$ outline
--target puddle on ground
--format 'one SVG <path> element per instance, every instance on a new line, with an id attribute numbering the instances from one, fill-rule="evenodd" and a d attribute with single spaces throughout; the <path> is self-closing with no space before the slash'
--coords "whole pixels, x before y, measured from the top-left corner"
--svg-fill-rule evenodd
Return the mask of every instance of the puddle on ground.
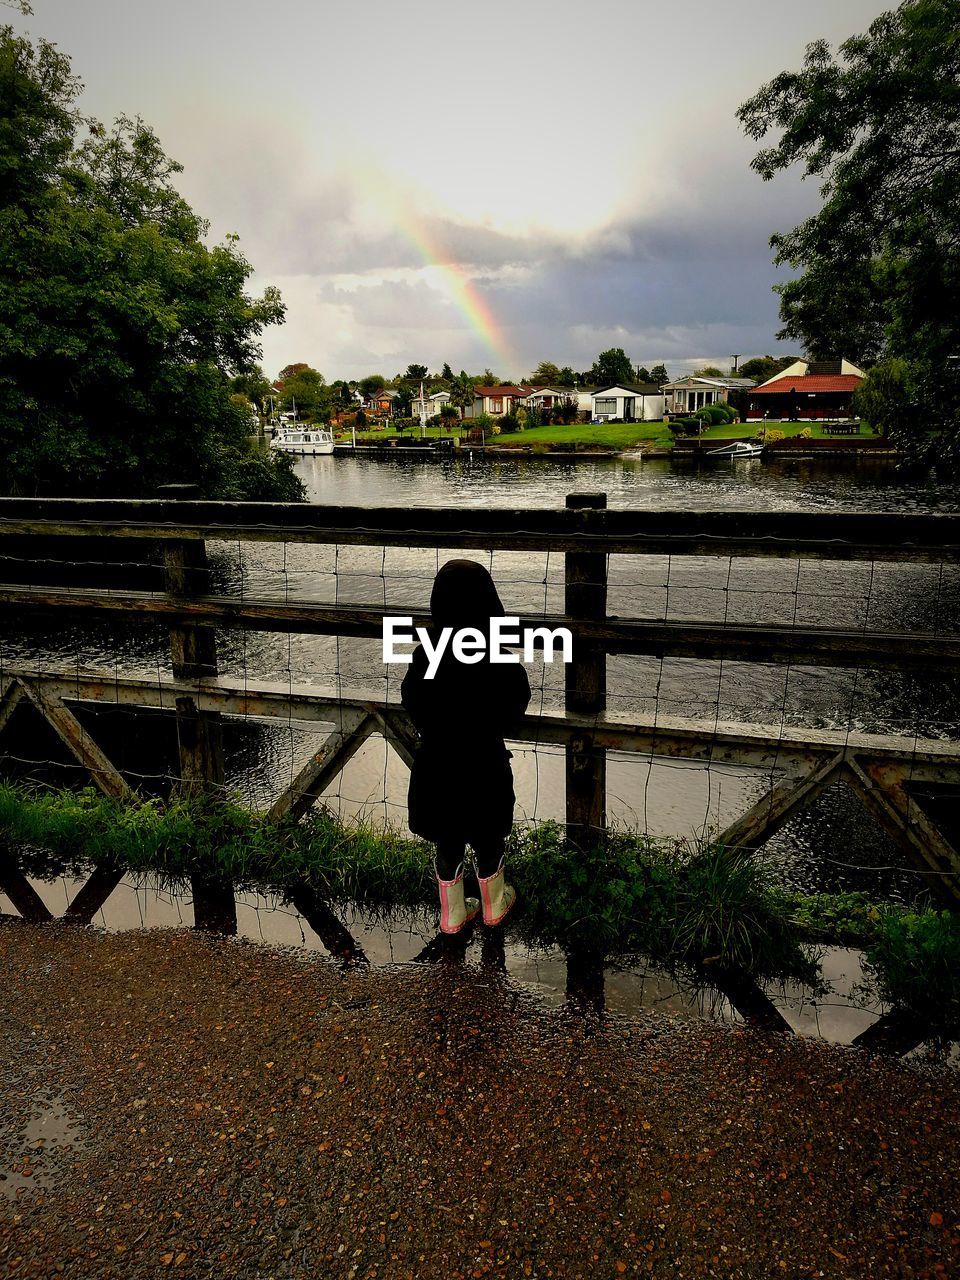
<path id="1" fill-rule="evenodd" d="M 581 974 L 577 991 L 580 1000 L 624 1017 L 652 1010 L 685 1019 L 718 1021 L 732 1026 L 751 1022 L 847 1046 L 882 1019 L 886 1010 L 866 985 L 861 951 L 839 947 L 819 947 L 823 988 L 817 990 L 796 981 L 763 983 L 744 993 L 686 981 L 641 958 L 608 962 L 603 971 Z M 340 908 L 335 913 L 367 960 L 381 968 L 437 959 L 438 914 L 428 909 L 395 910 L 388 915 L 356 908 Z M 113 931 L 146 928 L 193 927 L 193 908 L 189 891 L 171 892 L 148 878 L 122 881 L 93 919 L 94 926 Z M 266 945 L 310 950 L 327 956 L 328 949 L 303 915 L 273 894 L 243 893 L 236 897 L 238 937 Z M 506 936 L 492 963 L 552 1008 L 572 998 L 571 970 L 566 953 L 561 948 L 534 948 Z M 82 880 L 64 876 L 52 881 L 29 881 L 53 915 L 60 916 L 83 884 Z M 960 1065 L 960 1043 L 930 1045 L 913 1041 L 894 1049 L 877 1043 L 876 1048 L 906 1057 L 922 1057 L 934 1053 L 938 1060 Z M 492 962 L 483 952 L 484 929 L 477 928 L 462 950 L 466 963 Z M 10 901 L 0 892 L 0 912 L 17 915 Z"/>
<path id="2" fill-rule="evenodd" d="M 864 979 L 861 952 L 832 946 L 822 949 L 821 969 L 828 990 L 823 993 L 793 982 L 767 984 L 761 989 L 771 1005 L 795 1033 L 849 1045 L 883 1014 L 881 1005 L 870 1002 L 861 985 Z M 603 1002 L 607 1011 L 628 1016 L 655 1009 L 674 1016 L 743 1024 L 745 1013 L 715 988 L 689 986 L 649 962 L 609 963 L 603 973 Z M 424 951 L 437 937 L 437 914 L 425 909 L 392 914 L 386 921 L 372 912 L 348 908 L 336 913 L 368 960 L 377 966 L 400 965 L 424 959 Z M 94 917 L 93 924 L 109 931 L 145 928 L 193 927 L 190 894 L 159 889 L 149 879 L 122 882 Z M 295 907 L 283 904 L 274 896 L 248 892 L 237 896 L 238 936 L 271 945 L 304 948 L 327 954 L 322 941 Z M 559 1005 L 567 1001 L 568 959 L 561 949 L 535 949 L 506 937 L 501 964 L 510 978 L 536 993 L 547 1005 Z M 63 876 L 52 882 L 31 881 L 51 913 L 60 916 L 83 882 Z M 483 930 L 478 928 L 466 948 L 466 961 L 480 961 Z M 0 893 L 0 910 L 16 915 L 11 903 Z"/>
<path id="3" fill-rule="evenodd" d="M 2 1143 L 2 1162 L 0 1166 L 0 1199 L 15 1200 L 21 1195 L 51 1186 L 64 1171 L 69 1157 L 85 1145 L 83 1132 L 79 1121 L 64 1099 L 55 1095 L 35 1096 L 31 1099 L 28 1119 L 17 1129 L 16 1119 L 8 1118 L 10 1139 Z"/>

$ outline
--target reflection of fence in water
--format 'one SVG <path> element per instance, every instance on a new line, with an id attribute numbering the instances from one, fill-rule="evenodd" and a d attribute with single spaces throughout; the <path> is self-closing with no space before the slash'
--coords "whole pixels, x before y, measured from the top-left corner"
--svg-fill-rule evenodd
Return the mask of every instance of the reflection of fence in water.
<path id="1" fill-rule="evenodd" d="M 960 776 L 956 691 L 959 519 L 953 517 L 609 511 L 591 496 L 569 499 L 566 511 L 352 509 L 175 502 L 2 501 L 0 532 L 61 538 L 120 537 L 164 549 L 167 591 L 54 585 L 57 573 L 0 591 L 8 619 L 40 618 L 44 634 L 9 642 L 2 678 L 1 726 L 21 703 L 32 705 L 106 794 L 127 795 L 139 771 L 125 743 L 122 769 L 95 729 L 97 714 L 174 712 L 179 736 L 168 782 L 186 787 L 224 787 L 223 725 L 256 721 L 273 725 L 273 793 L 265 800 L 263 770 L 250 745 L 235 752 L 258 804 L 274 813 L 304 813 L 320 796 L 346 808 L 365 800 L 343 792 L 343 769 L 377 737 L 408 763 L 417 740 L 396 698 L 402 668 L 382 667 L 378 642 L 383 614 L 405 612 L 421 623 L 433 573 L 449 553 L 483 554 L 521 625 L 569 625 L 576 637 L 575 662 L 566 671 L 540 663 L 533 671 L 535 693 L 515 759 L 527 817 L 543 817 L 539 783 L 543 763 L 575 844 L 587 843 L 614 818 L 632 817 L 646 827 L 665 768 L 699 765 L 708 779 L 702 814 L 688 816 L 687 830 L 713 825 L 727 844 L 754 850 L 841 777 L 934 888 L 960 897 L 960 859 L 934 808 Z M 130 640 L 111 670 L 88 660 L 83 628 L 94 628 L 102 653 L 105 625 L 153 635 L 146 644 Z M 194 885 L 200 916 L 230 926 L 232 888 L 211 883 Z M 725 791 L 742 809 L 723 815 L 715 781 L 747 771 L 754 781 Z M 75 914 L 110 888 L 102 872 L 88 886 Z M 384 751 L 383 813 L 401 818 L 403 809 L 388 794 Z M 156 640 L 169 629 L 174 653 L 170 670 Z M 322 904 L 303 904 L 323 924 Z M 205 542 L 215 547 L 212 570 L 206 563 Z"/>

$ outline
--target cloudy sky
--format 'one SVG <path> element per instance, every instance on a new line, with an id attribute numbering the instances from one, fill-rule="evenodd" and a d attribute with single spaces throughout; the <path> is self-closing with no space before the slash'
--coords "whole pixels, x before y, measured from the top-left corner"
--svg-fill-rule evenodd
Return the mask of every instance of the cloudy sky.
<path id="1" fill-rule="evenodd" d="M 822 36 L 834 42 L 863 29 L 893 1 L 646 0 L 335 0 L 33 0 L 34 17 L 13 22 L 60 45 L 87 86 L 82 107 L 102 119 L 139 114 L 157 130 L 167 151 L 185 165 L 179 186 L 218 237 L 235 231 L 256 270 L 254 285 L 277 284 L 287 304 L 287 323 L 264 334 L 264 365 L 270 375 L 290 361 L 307 360 L 331 379 L 401 371 L 410 361 L 520 377 L 544 358 L 586 369 L 601 349 L 621 345 L 637 363 L 665 362 L 671 371 L 776 350 L 777 317 L 768 239 L 816 207 L 816 188 L 789 175 L 766 185 L 748 168 L 754 147 L 740 132 L 734 111 L 763 81 L 800 63 L 806 42 Z"/>

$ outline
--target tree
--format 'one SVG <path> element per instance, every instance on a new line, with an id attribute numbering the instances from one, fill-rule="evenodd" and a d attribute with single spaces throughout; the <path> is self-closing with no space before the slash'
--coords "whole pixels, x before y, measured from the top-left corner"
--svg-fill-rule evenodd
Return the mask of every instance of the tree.
<path id="1" fill-rule="evenodd" d="M 272 385 L 259 365 L 255 365 L 248 371 L 237 375 L 230 380 L 230 386 L 232 393 L 244 396 L 255 408 L 258 414 L 265 414 L 267 401 L 273 390 Z"/>
<path id="2" fill-rule="evenodd" d="M 692 376 L 697 377 L 719 377 L 724 376 L 719 368 L 715 366 L 708 365 L 695 370 Z"/>
<path id="3" fill-rule="evenodd" d="M 393 404 L 393 408 L 395 416 L 404 417 L 409 416 L 411 407 L 413 400 L 413 392 L 409 385 L 402 384 L 397 390 L 397 394 Z"/>
<path id="4" fill-rule="evenodd" d="M 406 372 L 403 376 L 403 379 L 413 382 L 418 383 L 427 377 L 428 373 L 428 366 L 419 364 L 412 363 L 408 365 Z"/>
<path id="5" fill-rule="evenodd" d="M 197 483 L 208 496 L 296 499 L 304 494 L 287 458 L 251 452 L 249 411 L 234 399 L 233 378 L 256 372 L 261 329 L 282 319 L 285 310 L 275 289 L 253 298 L 244 289 L 252 270 L 232 237 L 210 248 L 203 242 L 208 229 L 172 185 L 180 166 L 165 156 L 156 136 L 142 121 L 122 117 L 109 130 L 93 121 L 81 147 L 74 141 L 81 122 L 75 103 L 81 88 L 66 58 L 44 40 L 34 44 L 3 26 L 0 35 L 0 452 L 3 459 L 3 492 L 69 495 L 151 495 L 163 482 Z"/>
<path id="6" fill-rule="evenodd" d="M 864 419 L 884 437 L 894 437 L 910 428 L 912 408 L 911 368 L 906 361 L 894 357 L 873 367 L 854 393 L 853 407 L 855 412 Z"/>
<path id="7" fill-rule="evenodd" d="M 473 405 L 475 397 L 475 381 L 462 369 L 460 373 L 453 379 L 450 391 L 450 403 L 458 409 L 462 421 L 465 415 L 465 410 Z"/>
<path id="8" fill-rule="evenodd" d="M 648 384 L 651 379 L 650 371 L 644 366 L 637 366 L 635 372 L 635 379 L 638 384 Z"/>
<path id="9" fill-rule="evenodd" d="M 795 356 L 777 357 L 770 355 L 765 355 L 748 359 L 739 366 L 738 375 L 744 378 L 750 378 L 760 383 L 768 380 L 788 367 L 800 358 Z"/>
<path id="10" fill-rule="evenodd" d="M 567 388 L 572 388 L 577 386 L 577 375 L 573 369 L 569 366 L 565 366 L 560 369 L 556 382 L 558 387 Z"/>
<path id="11" fill-rule="evenodd" d="M 441 380 L 446 384 L 452 383 L 454 379 L 454 375 L 448 362 L 444 362 L 441 373 Z"/>
<path id="12" fill-rule="evenodd" d="M 360 380 L 359 387 L 365 403 L 373 398 L 376 394 L 384 389 L 386 385 L 385 379 L 379 375 L 370 375 Z"/>
<path id="13" fill-rule="evenodd" d="M 751 164 L 765 181 L 795 165 L 821 182 L 822 208 L 791 231 L 772 236 L 776 263 L 793 267 L 799 277 L 780 288 L 781 336 L 801 341 L 812 356 L 848 356 L 866 362 L 899 359 L 907 363 L 897 386 L 906 389 L 910 410 L 897 409 L 898 434 L 926 441 L 932 428 L 940 433 L 939 447 L 956 451 L 960 430 L 960 384 L 949 358 L 960 351 L 960 219 L 960 145 L 960 56 L 956 0 L 906 0 L 899 7 L 878 17 L 865 33 L 846 40 L 834 54 L 823 39 L 808 45 L 801 70 L 781 73 L 742 106 L 737 114 L 750 138 L 761 140 L 772 130 L 780 134 L 776 144 L 759 151 Z"/>
<path id="14" fill-rule="evenodd" d="M 561 376 L 561 369 L 554 363 L 543 359 L 529 376 L 528 381 L 533 385 L 549 386 L 558 384 Z"/>
<path id="15" fill-rule="evenodd" d="M 611 385 L 633 381 L 634 371 L 632 363 L 621 348 L 614 348 L 600 353 L 590 372 L 589 377 L 592 382 L 599 385 Z"/>
<path id="16" fill-rule="evenodd" d="M 330 406 L 324 376 L 308 365 L 299 364 L 291 367 L 297 371 L 283 378 L 280 393 L 281 406 L 286 410 L 295 410 L 298 418 L 309 422 L 328 421 L 330 416 Z"/>
<path id="17" fill-rule="evenodd" d="M 650 382 L 660 387 L 671 381 L 666 368 L 663 363 L 659 363 L 652 368 L 650 372 Z"/>

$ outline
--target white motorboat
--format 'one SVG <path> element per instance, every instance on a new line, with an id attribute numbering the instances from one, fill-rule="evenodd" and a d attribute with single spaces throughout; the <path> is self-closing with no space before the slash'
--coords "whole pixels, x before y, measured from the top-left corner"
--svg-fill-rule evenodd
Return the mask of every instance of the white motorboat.
<path id="1" fill-rule="evenodd" d="M 752 443 L 741 441 L 736 441 L 729 444 L 707 452 L 707 456 L 712 456 L 734 458 L 753 458 L 758 457 L 762 454 L 764 446 L 762 443 Z"/>
<path id="2" fill-rule="evenodd" d="M 298 455 L 332 455 L 334 451 L 334 441 L 333 432 L 328 428 L 305 424 L 287 424 L 279 427 L 270 443 L 271 448 Z"/>

